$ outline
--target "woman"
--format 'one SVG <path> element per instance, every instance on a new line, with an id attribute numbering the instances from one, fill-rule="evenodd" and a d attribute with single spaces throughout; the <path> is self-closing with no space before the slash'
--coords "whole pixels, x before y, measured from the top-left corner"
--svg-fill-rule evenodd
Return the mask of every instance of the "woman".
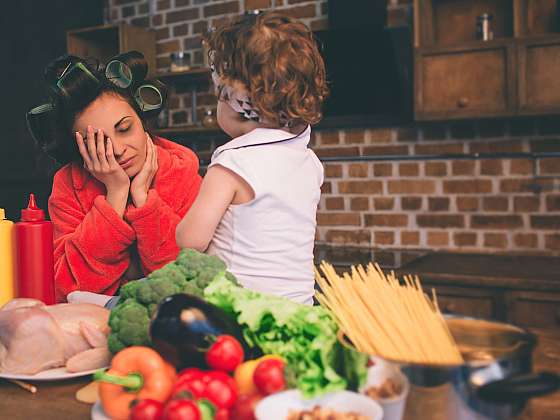
<path id="1" fill-rule="evenodd" d="M 46 80 L 52 91 L 52 102 L 33 109 L 28 115 L 30 130 L 45 151 L 65 166 L 56 173 L 49 202 L 49 212 L 54 225 L 55 288 L 58 301 L 64 301 L 70 292 L 77 290 L 113 295 L 124 282 L 144 276 L 176 258 L 178 251 L 175 240 L 175 227 L 192 204 L 199 190 L 201 179 L 198 173 L 198 158 L 189 149 L 158 137 L 151 137 L 145 128 L 147 120 L 156 116 L 163 105 L 165 97 L 163 87 L 156 82 L 146 81 L 147 65 L 141 53 L 131 52 L 114 58 L 102 69 L 77 57 L 68 56 L 55 60 L 46 69 Z"/>

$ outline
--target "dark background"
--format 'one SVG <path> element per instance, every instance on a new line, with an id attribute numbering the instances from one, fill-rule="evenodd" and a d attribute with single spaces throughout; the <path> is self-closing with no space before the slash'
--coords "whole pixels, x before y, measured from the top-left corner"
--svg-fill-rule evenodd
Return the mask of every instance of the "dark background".
<path id="1" fill-rule="evenodd" d="M 26 207 L 29 192 L 35 192 L 40 207 L 47 209 L 47 200 L 51 190 L 53 174 L 57 166 L 36 147 L 26 128 L 25 113 L 31 108 L 42 103 L 46 97 L 43 83 L 43 70 L 46 64 L 54 58 L 66 52 L 66 31 L 70 29 L 101 24 L 103 20 L 103 0 L 78 1 L 74 0 L 21 0 L 4 3 L 0 21 L 0 55 L 2 59 L 0 78 L 2 85 L 2 101 L 0 116 L 0 125 L 2 132 L 0 136 L 0 207 L 5 207 L 9 220 L 19 220 L 19 209 Z"/>

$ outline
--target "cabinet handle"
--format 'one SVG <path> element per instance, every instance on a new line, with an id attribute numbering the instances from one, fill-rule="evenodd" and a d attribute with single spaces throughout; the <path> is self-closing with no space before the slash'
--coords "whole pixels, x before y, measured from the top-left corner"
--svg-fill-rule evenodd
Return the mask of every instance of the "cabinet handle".
<path id="1" fill-rule="evenodd" d="M 461 97 L 457 102 L 457 106 L 460 108 L 465 108 L 469 106 L 469 102 L 468 98 L 464 97 Z"/>

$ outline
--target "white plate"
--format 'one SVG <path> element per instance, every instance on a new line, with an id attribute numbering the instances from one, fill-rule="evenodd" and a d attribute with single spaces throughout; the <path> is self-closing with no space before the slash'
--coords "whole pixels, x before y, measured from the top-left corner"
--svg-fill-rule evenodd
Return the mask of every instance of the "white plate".
<path id="1" fill-rule="evenodd" d="M 344 391 L 330 393 L 320 397 L 308 400 L 303 399 L 300 392 L 295 390 L 291 390 L 272 395 L 260 401 L 256 407 L 255 413 L 257 420 L 285 420 L 291 410 L 310 410 L 317 406 L 324 408 L 329 408 L 341 412 L 354 412 L 362 415 L 372 420 L 381 420 L 383 416 L 383 411 L 380 405 L 373 400 L 363 395 L 354 392 Z"/>
<path id="2" fill-rule="evenodd" d="M 111 420 L 105 413 L 99 400 L 92 406 L 91 415 L 91 419 L 94 420 Z"/>
<path id="3" fill-rule="evenodd" d="M 90 375 L 99 370 L 104 368 L 102 368 L 85 371 L 71 373 L 67 371 L 65 367 L 56 368 L 42 371 L 34 375 L 24 374 L 16 374 L 0 373 L 0 378 L 21 380 L 28 381 L 56 381 L 80 377 Z"/>

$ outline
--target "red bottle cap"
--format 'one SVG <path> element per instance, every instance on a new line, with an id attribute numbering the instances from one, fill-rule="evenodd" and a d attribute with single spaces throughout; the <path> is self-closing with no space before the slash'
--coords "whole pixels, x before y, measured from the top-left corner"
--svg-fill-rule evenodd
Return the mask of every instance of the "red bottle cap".
<path id="1" fill-rule="evenodd" d="M 29 199 L 28 207 L 21 210 L 21 221 L 29 222 L 34 221 L 45 221 L 45 214 L 43 210 L 37 207 L 34 195 L 35 194 L 31 193 Z"/>

